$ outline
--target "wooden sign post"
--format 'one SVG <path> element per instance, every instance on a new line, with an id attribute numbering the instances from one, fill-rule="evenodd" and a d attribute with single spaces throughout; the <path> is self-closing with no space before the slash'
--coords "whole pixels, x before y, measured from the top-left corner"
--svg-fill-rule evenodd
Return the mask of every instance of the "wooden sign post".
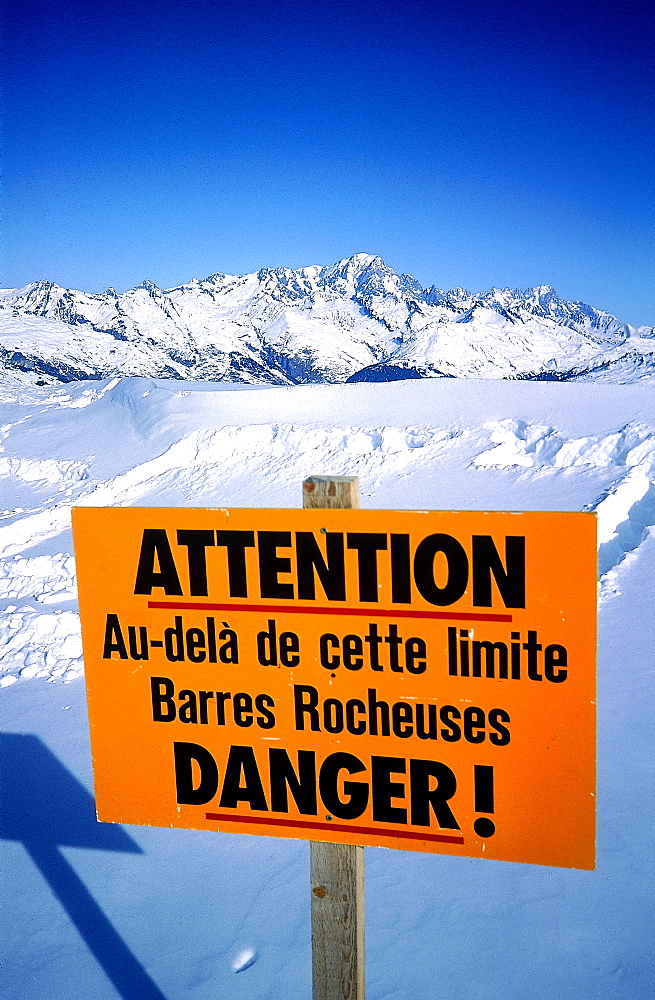
<path id="1" fill-rule="evenodd" d="M 364 848 L 359 846 L 316 842 L 310 843 L 311 918 L 312 926 L 312 968 L 313 1000 L 365 1000 L 365 982 Z M 359 508 L 359 482 L 357 477 L 323 477 L 313 476 L 303 482 L 303 508 Z"/>

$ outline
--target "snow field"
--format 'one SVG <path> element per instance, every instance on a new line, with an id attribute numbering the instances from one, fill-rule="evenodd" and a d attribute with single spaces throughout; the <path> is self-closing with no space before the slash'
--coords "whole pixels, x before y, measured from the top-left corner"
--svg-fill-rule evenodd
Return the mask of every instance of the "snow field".
<path id="1" fill-rule="evenodd" d="M 655 519 L 655 429 L 642 422 L 629 422 L 608 433 L 571 437 L 556 427 L 513 417 L 479 424 L 364 427 L 273 422 L 194 429 L 161 450 L 163 435 L 155 433 L 160 404 L 138 385 L 144 380 L 127 380 L 129 416 L 151 458 L 132 464 L 122 455 L 124 472 L 107 478 L 98 477 L 92 458 L 74 455 L 47 459 L 0 454 L 2 497 L 21 496 L 24 504 L 31 500 L 20 491 L 29 483 L 32 506 L 7 509 L 0 527 L 0 598 L 10 615 L 0 629 L 0 686 L 10 685 L 19 678 L 74 679 L 82 670 L 69 511 L 74 506 L 297 506 L 301 481 L 313 472 L 360 476 L 365 505 L 392 507 L 398 482 L 446 478 L 451 482 L 478 479 L 474 494 L 485 496 L 485 475 L 498 474 L 506 497 L 501 506 L 517 510 L 511 493 L 521 487 L 525 509 L 539 509 L 548 495 L 542 477 L 567 477 L 577 477 L 584 494 L 578 508 L 599 513 L 599 569 L 601 596 L 604 600 L 619 591 L 619 568 L 626 554 L 636 550 Z M 75 422 L 89 427 L 88 440 L 93 440 L 95 411 L 113 391 L 126 392 L 117 379 L 77 393 L 49 397 L 52 453 L 66 449 L 56 440 L 57 417 L 75 412 Z M 193 410 L 198 395 L 182 390 L 174 399 L 179 411 L 189 401 L 186 419 L 178 422 L 180 431 L 199 419 Z M 260 393 L 235 393 L 245 415 Z M 412 507 L 443 507 L 429 495 L 416 495 Z M 109 442 L 104 434 L 99 442 L 121 454 L 121 435 Z M 203 392 L 202 401 L 218 408 L 222 395 Z M 26 421 L 5 424 L 3 449 L 9 444 L 13 427 Z M 448 506 L 474 507 L 468 494 Z M 45 545 L 49 550 L 37 556 L 28 554 Z M 46 613 L 42 605 L 58 605 Z"/>
<path id="2" fill-rule="evenodd" d="M 652 931 L 652 607 L 655 561 L 655 413 L 651 398 L 630 388 L 550 383 L 485 383 L 462 380 L 224 392 L 210 385 L 128 379 L 21 392 L 19 405 L 0 387 L 1 450 L 0 509 L 0 658 L 4 733 L 38 739 L 52 766 L 44 777 L 45 825 L 74 827 L 76 835 L 57 848 L 79 893 L 86 891 L 158 993 L 170 1000 L 305 1000 L 310 991 L 308 844 L 287 840 L 95 823 L 69 512 L 74 503 L 299 507 L 301 480 L 311 473 L 359 474 L 364 506 L 385 508 L 595 510 L 599 516 L 598 868 L 585 872 L 371 849 L 366 852 L 367 997 L 371 1000 L 526 1000 L 649 1000 L 653 994 Z M 6 843 L 4 984 L 0 991 L 7 1000 L 144 1000 L 137 985 L 118 993 L 76 928 L 66 907 L 21 841 Z M 77 789 L 74 809 L 69 802 L 70 781 Z"/>

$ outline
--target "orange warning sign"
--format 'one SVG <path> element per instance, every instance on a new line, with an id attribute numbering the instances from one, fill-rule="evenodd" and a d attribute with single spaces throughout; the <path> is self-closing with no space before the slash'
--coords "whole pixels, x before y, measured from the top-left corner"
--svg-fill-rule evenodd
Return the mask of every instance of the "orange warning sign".
<path id="1" fill-rule="evenodd" d="M 594 864 L 596 585 L 596 520 L 592 514 L 327 510 L 76 508 L 73 518 L 97 806 L 101 821 L 250 833 L 590 869 Z"/>

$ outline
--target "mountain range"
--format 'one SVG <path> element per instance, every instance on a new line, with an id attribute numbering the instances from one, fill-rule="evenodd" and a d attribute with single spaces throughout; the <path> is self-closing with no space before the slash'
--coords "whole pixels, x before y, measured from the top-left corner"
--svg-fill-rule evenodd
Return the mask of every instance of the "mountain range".
<path id="1" fill-rule="evenodd" d="M 119 295 L 112 287 L 102 294 L 67 289 L 48 281 L 34 282 L 21 289 L 0 290 L 0 367 L 29 382 L 46 383 L 131 375 L 284 385 L 431 377 L 635 381 L 655 378 L 655 327 L 632 328 L 601 309 L 561 299 L 548 284 L 524 290 L 503 288 L 474 294 L 459 287 L 450 291 L 422 287 L 412 276 L 395 272 L 379 257 L 361 253 L 328 266 L 266 268 L 252 274 L 234 276 L 218 273 L 164 291 L 148 281 Z"/>

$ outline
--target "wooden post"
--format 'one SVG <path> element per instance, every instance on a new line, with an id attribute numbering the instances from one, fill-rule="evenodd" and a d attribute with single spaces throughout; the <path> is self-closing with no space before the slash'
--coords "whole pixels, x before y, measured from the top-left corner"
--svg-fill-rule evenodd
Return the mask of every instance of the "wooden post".
<path id="1" fill-rule="evenodd" d="M 339 476 L 311 476 L 303 482 L 303 507 L 311 509 L 322 508 L 339 509 L 348 509 L 359 508 L 359 482 L 358 477 Z"/>
<path id="2" fill-rule="evenodd" d="M 364 919 L 364 848 L 359 846 L 310 842 L 310 862 L 312 933 L 312 1000 L 365 1000 Z"/>
<path id="3" fill-rule="evenodd" d="M 313 1000 L 365 1000 L 364 917 L 364 848 L 359 846 L 310 842 L 311 915 L 312 923 L 312 962 Z M 312 476 L 303 482 L 303 508 L 359 508 L 359 482 L 357 477 L 329 476 Z"/>

